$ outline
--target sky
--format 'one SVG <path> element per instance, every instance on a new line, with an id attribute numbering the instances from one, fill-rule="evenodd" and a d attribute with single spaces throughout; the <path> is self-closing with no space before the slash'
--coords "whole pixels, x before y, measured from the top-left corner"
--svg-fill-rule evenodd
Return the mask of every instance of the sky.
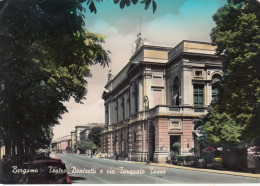
<path id="1" fill-rule="evenodd" d="M 183 40 L 190 40 L 210 42 L 210 33 L 215 24 L 212 17 L 217 10 L 225 4 L 227 0 L 156 0 L 157 6 L 157 11 L 153 14 L 151 6 L 148 10 L 144 10 L 144 4 L 139 3 L 135 5 L 131 4 L 131 6 L 120 9 L 119 4 L 114 4 L 112 0 L 103 0 L 103 2 L 96 4 L 97 10 L 97 14 L 92 13 L 87 9 L 85 16 L 85 28 L 92 32 L 103 34 L 106 38 L 103 47 L 111 52 L 110 56 L 111 62 L 110 67 L 103 68 L 97 65 L 91 67 L 92 77 L 87 79 L 88 83 L 87 86 L 88 92 L 85 99 L 82 104 L 77 103 L 72 99 L 68 102 L 64 103 L 69 112 L 64 114 L 59 121 L 60 125 L 55 126 L 53 129 L 55 139 L 68 135 L 74 130 L 76 125 L 85 125 L 89 123 L 104 123 L 105 118 L 104 103 L 102 95 L 107 79 L 108 70 L 111 69 L 114 76 L 127 64 L 134 51 L 134 45 L 137 35 L 140 31 L 140 21 L 139 17 L 141 16 L 141 32 L 144 39 L 153 44 L 164 45 L 173 47 Z"/>

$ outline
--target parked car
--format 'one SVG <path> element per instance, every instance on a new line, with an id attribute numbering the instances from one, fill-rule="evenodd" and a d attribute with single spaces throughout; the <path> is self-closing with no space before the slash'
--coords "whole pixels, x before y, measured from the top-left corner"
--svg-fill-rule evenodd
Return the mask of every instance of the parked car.
<path id="1" fill-rule="evenodd" d="M 107 156 L 103 153 L 98 153 L 96 156 L 96 157 L 101 158 L 105 158 Z"/>
<path id="2" fill-rule="evenodd" d="M 22 174 L 21 179 L 17 182 L 19 183 L 32 184 L 71 184 L 72 182 L 67 172 L 65 164 L 59 159 L 50 158 L 48 159 L 40 160 L 36 160 L 32 162 L 24 163 L 23 166 L 22 170 L 26 171 Z"/>
<path id="3" fill-rule="evenodd" d="M 52 159 L 50 157 L 45 155 L 46 154 L 38 154 L 34 156 L 33 156 L 31 160 L 33 161 L 42 160 L 47 160 Z"/>

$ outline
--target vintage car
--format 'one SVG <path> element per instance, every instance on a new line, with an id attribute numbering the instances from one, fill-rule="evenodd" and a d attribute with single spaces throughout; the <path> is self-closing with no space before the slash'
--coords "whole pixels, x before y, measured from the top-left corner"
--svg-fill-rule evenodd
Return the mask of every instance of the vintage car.
<path id="1" fill-rule="evenodd" d="M 18 182 L 19 183 L 32 184 L 71 184 L 72 182 L 67 172 L 65 164 L 59 159 L 50 158 L 48 159 L 36 160 L 31 162 L 25 163 L 24 163 L 22 168 L 20 171 L 21 177 Z"/>

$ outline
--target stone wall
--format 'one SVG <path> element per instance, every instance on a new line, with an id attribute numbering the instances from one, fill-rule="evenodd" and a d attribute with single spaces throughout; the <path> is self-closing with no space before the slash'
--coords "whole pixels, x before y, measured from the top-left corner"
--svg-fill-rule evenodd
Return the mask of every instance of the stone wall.
<path id="1" fill-rule="evenodd" d="M 192 137 L 192 133 L 194 126 L 194 124 L 193 119 L 183 119 L 183 135 L 181 137 L 181 150 L 182 154 L 187 154 L 187 155 L 192 153 L 192 148 L 194 148 L 194 142 Z"/>

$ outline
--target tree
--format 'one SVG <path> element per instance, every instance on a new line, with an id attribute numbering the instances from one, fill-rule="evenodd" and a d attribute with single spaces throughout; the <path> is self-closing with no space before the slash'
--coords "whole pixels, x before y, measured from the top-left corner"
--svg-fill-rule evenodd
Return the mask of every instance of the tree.
<path id="1" fill-rule="evenodd" d="M 87 150 L 95 151 L 97 148 L 96 144 L 95 144 L 91 141 L 83 141 L 78 144 L 78 148 L 81 152 L 85 152 Z"/>
<path id="2" fill-rule="evenodd" d="M 66 147 L 66 152 L 72 153 L 71 152 L 73 151 L 72 147 L 68 147 L 70 146 Z"/>
<path id="3" fill-rule="evenodd" d="M 89 138 L 97 147 L 101 147 L 101 136 L 102 128 L 100 127 L 93 127 L 88 136 L 88 140 Z"/>
<path id="4" fill-rule="evenodd" d="M 118 2 L 121 9 L 125 8 L 126 5 L 127 7 L 131 5 L 131 1 L 134 5 L 137 4 L 138 0 L 114 0 L 112 1 L 116 4 L 118 4 Z M 153 13 L 155 12 L 157 8 L 157 4 L 156 4 L 155 0 L 142 0 L 141 3 L 145 4 L 145 9 L 146 11 L 149 7 L 152 2 L 153 12 Z M 89 5 L 89 8 L 91 12 L 97 13 L 97 10 L 95 5 L 95 1 L 98 2 L 98 3 L 104 1 L 102 0 L 87 0 L 87 5 Z"/>
<path id="5" fill-rule="evenodd" d="M 0 22 L 0 52 L 1 58 L 0 65 L 0 75 L 1 91 L 0 98 L 1 110 L 0 131 L 5 143 L 7 155 L 12 155 L 11 150 L 11 146 L 38 148 L 47 145 L 51 139 L 51 128 L 56 124 L 63 113 L 67 111 L 63 103 L 73 97 L 79 104 L 86 94 L 86 77 L 91 76 L 89 66 L 95 64 L 107 65 L 109 62 L 108 52 L 101 47 L 105 39 L 101 36 L 88 32 L 83 29 L 83 14 L 80 13 L 82 9 L 82 4 L 78 1 L 66 1 L 66 2 L 46 0 L 41 1 L 2 1 L 0 5 L 1 9 Z M 19 152 L 24 152 L 21 148 Z"/>
<path id="6" fill-rule="evenodd" d="M 179 142 L 175 142 L 173 145 L 173 152 L 179 154 L 180 154 L 181 144 Z"/>
<path id="7" fill-rule="evenodd" d="M 217 26 L 212 31 L 211 36 L 213 43 L 217 45 L 217 54 L 226 56 L 223 66 L 224 77 L 222 83 L 219 100 L 212 105 L 212 109 L 206 117 L 207 119 L 204 118 L 204 128 L 206 132 L 207 139 L 213 143 L 235 143 L 241 141 L 245 141 L 249 142 L 258 138 L 260 131 L 260 120 L 259 116 L 260 110 L 260 78 L 259 74 L 260 70 L 260 11 L 259 13 L 260 3 L 256 0 L 228 0 L 228 3 L 217 11 L 213 18 Z"/>
<path id="8" fill-rule="evenodd" d="M 210 144 L 214 144 L 218 145 L 225 144 L 235 144 L 240 142 L 240 138 L 242 130 L 241 126 L 236 124 L 236 123 L 228 114 L 224 113 L 217 113 L 219 112 L 214 113 L 214 110 L 212 110 L 209 115 L 209 116 L 204 124 L 204 128 L 207 132 L 207 139 L 209 143 Z"/>
<path id="9" fill-rule="evenodd" d="M 15 154 L 15 145 L 20 157 L 25 150 L 28 151 L 48 145 L 52 139 L 51 127 L 59 123 L 58 120 L 67 110 L 63 103 L 73 97 L 76 102 L 80 103 L 84 99 L 87 92 L 86 87 L 87 82 L 85 78 L 91 76 L 89 65 L 100 64 L 106 67 L 110 61 L 108 56 L 108 52 L 101 47 L 104 42 L 104 37 L 84 30 L 84 13 L 83 2 L 87 3 L 91 12 L 96 12 L 95 2 L 102 2 L 102 0 L 76 0 L 70 1 L 48 0 L 33 0 L 27 1 L 17 0 L 15 1 L 9 0 L 0 1 L 0 86 L 0 135 L 3 138 L 7 155 Z M 145 3 L 145 10 L 149 7 L 152 1 L 153 10 L 156 11 L 156 3 L 152 0 L 144 0 L 140 3 Z M 120 8 L 130 5 L 130 0 L 120 0 Z M 139 0 L 131 0 L 132 4 L 136 4 Z"/>

